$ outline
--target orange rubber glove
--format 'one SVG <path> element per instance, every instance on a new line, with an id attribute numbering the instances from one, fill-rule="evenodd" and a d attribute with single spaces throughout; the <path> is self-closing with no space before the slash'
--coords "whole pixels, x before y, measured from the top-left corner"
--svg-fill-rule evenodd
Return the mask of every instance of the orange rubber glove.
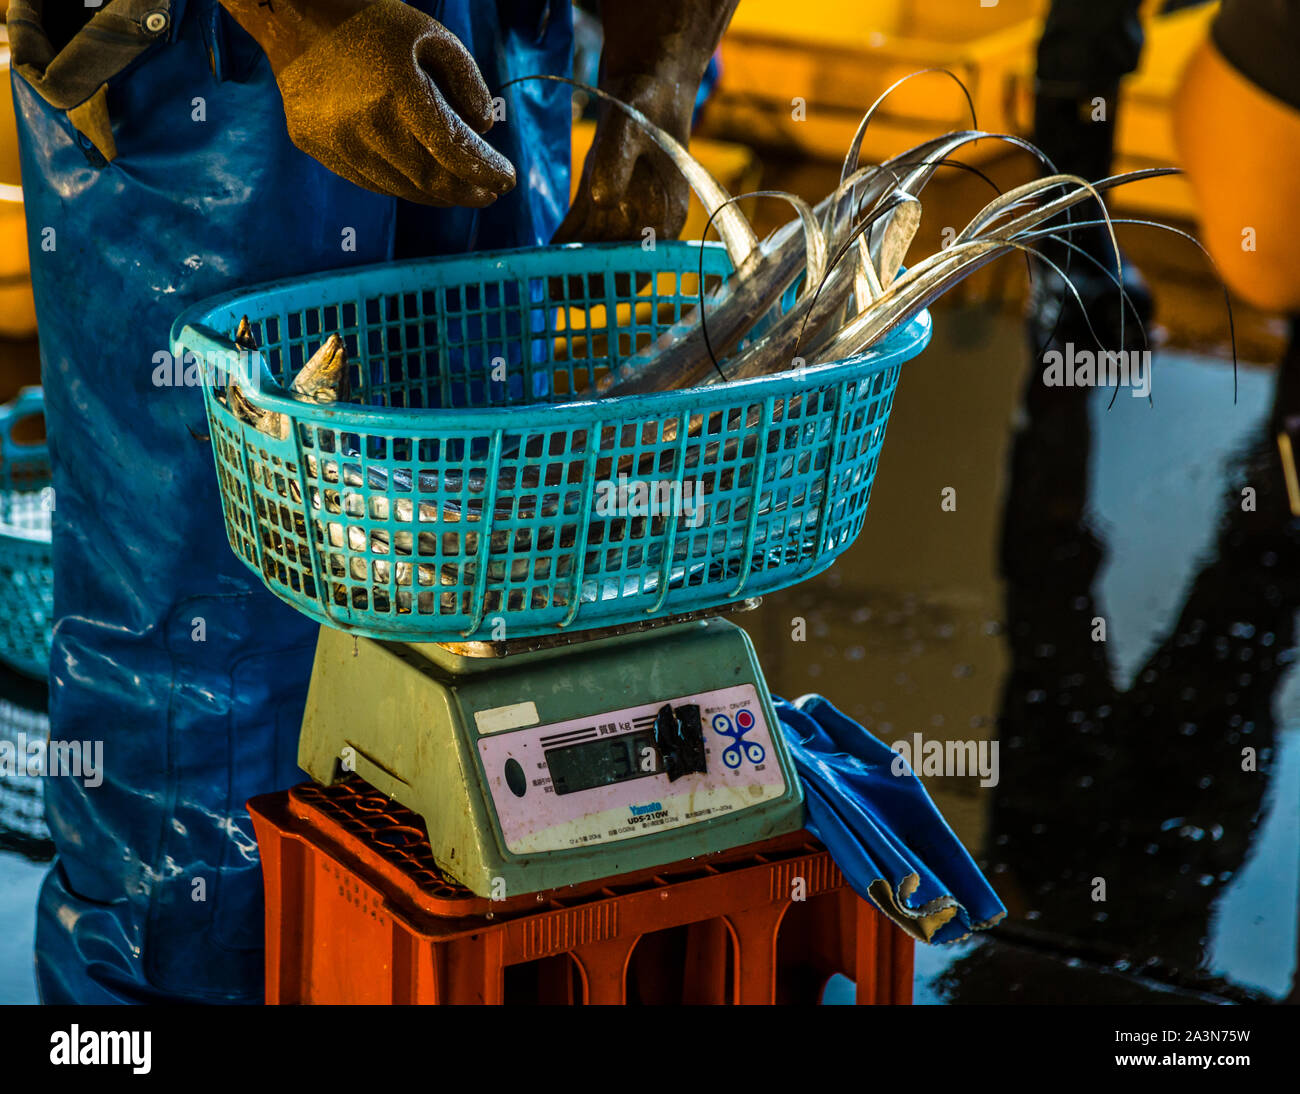
<path id="1" fill-rule="evenodd" d="M 265 49 L 283 99 L 289 134 L 295 145 L 337 174 L 367 189 L 434 206 L 486 206 L 515 186 L 515 171 L 509 161 L 481 138 L 492 125 L 492 98 L 477 66 L 465 46 L 440 23 L 398 0 L 276 0 L 273 14 L 253 0 L 222 0 L 223 4 Z"/>

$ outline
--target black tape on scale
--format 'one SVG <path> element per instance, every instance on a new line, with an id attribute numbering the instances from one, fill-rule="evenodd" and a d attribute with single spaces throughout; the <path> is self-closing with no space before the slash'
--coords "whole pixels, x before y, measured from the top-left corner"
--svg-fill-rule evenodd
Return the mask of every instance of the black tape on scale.
<path id="1" fill-rule="evenodd" d="M 706 772 L 706 759 L 699 705 L 688 705 L 675 708 L 666 703 L 657 713 L 654 725 L 654 738 L 663 768 L 671 782 L 687 774 Z"/>

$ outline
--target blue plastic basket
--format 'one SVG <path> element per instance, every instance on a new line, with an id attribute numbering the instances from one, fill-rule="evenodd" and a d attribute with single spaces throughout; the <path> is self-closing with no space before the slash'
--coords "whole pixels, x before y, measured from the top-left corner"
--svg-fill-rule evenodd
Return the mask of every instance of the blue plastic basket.
<path id="1" fill-rule="evenodd" d="M 48 449 L 44 443 L 20 443 L 14 439 L 14 428 L 23 420 L 44 415 L 43 391 L 38 387 L 24 388 L 12 402 L 0 407 L 0 661 L 41 680 L 47 677 L 53 619 L 53 593 L 51 533 L 52 506 L 51 477 Z"/>
<path id="2" fill-rule="evenodd" d="M 607 399 L 582 398 L 612 363 L 627 361 L 696 305 L 701 249 L 675 242 L 647 251 L 637 244 L 530 249 L 390 264 L 265 285 L 211 299 L 180 316 L 173 330 L 173 352 L 201 358 L 211 436 L 230 545 L 279 597 L 322 623 L 372 637 L 413 641 L 517 638 L 621 624 L 709 608 L 786 587 L 829 566 L 861 530 L 901 365 L 928 344 L 931 323 L 925 313 L 868 354 L 847 361 L 727 385 Z M 333 331 L 344 337 L 352 366 L 352 404 L 317 405 L 287 395 L 284 389 L 305 360 Z M 257 408 L 284 415 L 284 430 L 255 428 L 229 412 L 224 385 L 230 377 Z M 731 269 L 723 249 L 703 247 L 706 292 Z M 246 314 L 262 350 L 240 356 L 230 336 Z"/>

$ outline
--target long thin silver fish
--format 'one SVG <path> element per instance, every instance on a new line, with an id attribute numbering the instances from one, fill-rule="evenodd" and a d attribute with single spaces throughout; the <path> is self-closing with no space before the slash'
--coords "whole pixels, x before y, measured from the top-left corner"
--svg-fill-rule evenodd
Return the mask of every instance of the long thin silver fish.
<path id="1" fill-rule="evenodd" d="M 737 270 L 712 297 L 706 297 L 702 306 L 707 316 L 707 338 L 698 307 L 597 389 L 609 396 L 665 390 L 717 382 L 713 356 L 726 356 L 754 327 L 803 271 L 798 226 L 792 221 L 774 234 L 748 275 Z M 876 167 L 861 168 L 814 207 L 817 214 L 828 219 L 827 244 L 834 251 L 872 219 L 859 210 L 876 207 L 897 188 L 916 198 L 944 161 L 969 143 L 983 139 L 1002 141 L 1035 154 L 1043 163 L 1051 163 L 1031 143 L 1012 135 L 969 130 L 930 139 Z M 835 309 L 822 313 L 828 319 L 841 313 L 844 294 L 852 288 L 855 274 L 852 264 L 842 264 L 831 272 L 830 300 Z M 812 294 L 807 293 L 778 321 L 802 330 Z M 782 351 L 754 376 L 790 366 L 793 354 Z M 886 233 L 875 234 L 872 246 L 877 260 Z M 906 220 L 899 228 L 905 236 Z"/>
<path id="2" fill-rule="evenodd" d="M 741 380 L 795 367 L 799 364 L 799 340 L 809 327 L 815 332 L 840 317 L 844 309 L 846 295 L 854 290 L 854 284 L 860 271 L 849 263 L 842 263 L 831 271 L 824 286 L 809 296 L 803 297 L 762 335 L 729 360 L 724 371 L 728 381 Z M 873 216 L 882 219 L 892 214 L 899 205 L 914 204 L 914 199 L 901 191 L 896 191 L 885 204 L 874 211 Z M 702 386 L 714 385 L 720 382 L 716 374 L 703 377 Z M 872 299 L 876 299 L 883 291 L 877 282 Z"/>
<path id="3" fill-rule="evenodd" d="M 902 298 L 901 292 L 885 293 L 846 324 L 829 327 L 826 319 L 835 312 L 837 291 L 833 288 L 829 299 L 818 301 L 819 306 L 795 334 L 786 320 L 728 364 L 730 377 L 740 379 L 786 369 L 798 358 L 813 362 L 842 359 L 853 354 L 843 352 L 849 342 L 878 317 L 884 315 L 891 302 Z M 949 269 L 959 269 L 973 230 L 985 230 L 1001 216 L 1023 204 L 1030 195 L 1042 195 L 1063 184 L 1077 187 L 1070 195 L 1044 206 L 1034 206 L 1006 225 L 997 234 L 1013 234 L 1051 218 L 1089 197 L 1101 199 L 1098 191 L 1078 176 L 1049 176 L 995 198 L 976 214 L 955 245 L 924 259 L 907 272 L 908 283 L 916 282 L 941 262 Z M 898 311 L 887 328 L 891 330 L 914 315 L 919 309 Z M 876 340 L 858 336 L 856 353 Z M 834 351 L 826 347 L 829 339 L 841 339 Z"/>
<path id="4" fill-rule="evenodd" d="M 799 247 L 798 226 L 793 221 L 779 229 L 749 262 L 737 270 L 703 305 L 661 335 L 650 348 L 604 378 L 597 386 L 597 392 L 610 396 L 680 388 L 703 382 L 712 370 L 715 354 L 729 352 L 805 270 Z M 814 213 L 825 221 L 833 242 L 852 226 L 852 209 L 883 196 L 891 182 L 900 183 L 905 168 L 924 165 L 924 180 L 911 179 L 914 186 L 923 186 L 941 159 L 967 140 L 993 135 L 969 131 L 954 142 L 953 134 L 935 138 L 905 152 L 881 166 L 854 170 L 835 191 L 817 204 Z M 804 228 L 810 254 L 814 237 Z M 706 328 L 702 312 L 709 314 Z"/>
<path id="5" fill-rule="evenodd" d="M 844 300 L 856 297 L 863 267 L 847 263 L 837 264 L 816 292 L 801 299 L 761 336 L 733 358 L 724 370 L 729 380 L 746 379 L 788 369 L 803 361 L 815 360 L 810 351 L 816 346 L 823 330 L 844 326 Z M 940 138 L 923 146 L 928 156 L 915 163 L 911 151 L 879 169 L 897 186 L 874 200 L 875 208 L 865 220 L 868 224 L 881 217 L 887 226 L 878 244 L 877 257 L 868 254 L 867 270 L 873 257 L 883 271 L 888 270 L 888 284 L 892 284 L 899 265 L 919 225 L 920 208 L 916 195 L 921 192 L 943 162 L 969 143 L 983 139 L 1001 140 L 1022 148 L 1026 142 L 1012 136 L 972 130 Z M 864 220 L 850 226 L 838 226 L 834 235 L 841 240 L 863 224 Z M 877 278 L 869 297 L 878 299 L 886 288 Z M 708 386 L 717 382 L 716 374 L 704 376 L 699 383 Z M 842 184 L 837 195 L 846 189 Z"/>
<path id="6" fill-rule="evenodd" d="M 1100 200 L 1100 192 L 1133 181 L 1174 173 L 1173 169 L 1154 168 L 1131 172 L 1094 183 L 1085 183 L 1055 199 L 1029 211 L 1000 226 L 992 239 L 969 235 L 962 241 L 912 266 L 871 309 L 855 318 L 819 348 L 820 360 L 839 360 L 855 355 L 903 323 L 974 270 L 1013 249 L 1014 236 L 1037 227 L 1086 200 Z M 996 223 L 997 213 L 1019 200 L 1025 195 L 1013 192 L 990 203 L 970 222 L 978 226 Z M 1062 180 L 1073 181 L 1067 176 L 1057 176 L 1041 183 L 1044 190 L 1061 185 Z"/>
<path id="7" fill-rule="evenodd" d="M 956 84 L 964 94 L 971 116 L 971 130 L 978 130 L 974 103 L 969 91 L 961 79 L 947 69 L 934 67 L 909 74 L 897 80 L 882 92 L 865 112 L 846 152 L 841 171 L 841 191 L 859 168 L 862 145 L 867 131 L 877 112 L 893 93 L 910 81 L 929 75 L 945 75 Z M 862 310 L 887 287 L 893 276 L 874 270 L 867 240 L 859 235 L 857 263 L 854 282 L 854 312 Z M 915 233 L 915 224 L 919 223 L 919 209 L 910 213 L 900 208 L 897 215 L 901 220 L 896 225 L 894 217 L 885 223 L 885 231 L 910 242 Z M 828 224 L 833 219 L 843 219 L 849 197 L 842 196 L 834 207 L 833 215 L 828 216 Z M 908 247 L 903 244 L 898 260 L 899 264 Z M 891 244 L 888 236 L 881 248 Z M 897 250 L 899 245 L 895 241 L 892 249 Z"/>
<path id="8" fill-rule="evenodd" d="M 725 357 L 759 322 L 805 270 L 805 246 L 800 223 L 792 220 L 776 231 L 747 269 L 736 270 L 718 289 L 678 323 L 661 334 L 651 346 L 615 370 L 596 387 L 599 394 L 611 397 L 696 386 L 714 373 L 713 356 Z M 891 166 L 901 170 L 919 150 L 910 150 L 883 167 L 864 170 L 850 185 L 864 185 L 860 201 L 874 201 L 892 185 Z M 838 198 L 839 191 L 821 200 L 814 208 L 815 215 L 824 217 Z M 701 319 L 701 307 L 707 319 Z"/>

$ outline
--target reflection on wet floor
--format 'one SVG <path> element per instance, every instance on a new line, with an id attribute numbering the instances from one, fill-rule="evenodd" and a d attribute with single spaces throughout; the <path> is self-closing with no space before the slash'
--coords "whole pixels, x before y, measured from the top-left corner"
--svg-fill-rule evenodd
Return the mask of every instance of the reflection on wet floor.
<path id="1" fill-rule="evenodd" d="M 1109 411 L 1110 391 L 1045 387 L 1029 370 L 1019 322 L 969 311 L 943 311 L 931 350 L 904 369 L 864 531 L 832 571 L 767 601 L 746 623 L 775 693 L 821 691 L 885 741 L 997 741 L 997 785 L 970 776 L 926 778 L 935 800 L 989 875 L 1010 911 L 1005 924 L 978 942 L 918 954 L 918 1002 L 1295 1000 L 1300 856 L 1300 683 L 1292 672 L 1300 591 L 1300 529 L 1292 525 L 1268 419 L 1273 373 L 1243 366 L 1234 407 L 1231 362 L 1157 351 L 1151 404 L 1123 392 Z M 806 619 L 807 641 L 792 641 L 795 617 Z M 956 510 L 940 507 L 947 486 L 956 490 Z"/>
<path id="2" fill-rule="evenodd" d="M 0 686 L 0 850 L 13 850 L 37 861 L 47 861 L 54 850 L 44 818 L 42 782 L 23 769 L 24 759 L 32 754 L 29 746 L 48 741 L 49 719 L 45 709 L 16 703 L 5 697 Z"/>
<path id="3" fill-rule="evenodd" d="M 54 850 L 44 819 L 43 780 L 26 772 L 22 762 L 31 743 L 48 740 L 49 724 L 46 686 L 0 666 L 0 1004 L 37 1002 L 33 963 L 36 895 Z"/>
<path id="4" fill-rule="evenodd" d="M 54 851 L 44 821 L 42 779 L 0 773 L 0 1004 L 37 1002 L 33 965 L 36 894 Z M 48 700 L 45 686 L 0 665 L 0 743 L 23 744 L 37 736 L 48 736 Z M 10 401 L 24 385 L 40 383 L 39 352 L 35 340 L 16 342 L 0 340 L 0 403 Z"/>

